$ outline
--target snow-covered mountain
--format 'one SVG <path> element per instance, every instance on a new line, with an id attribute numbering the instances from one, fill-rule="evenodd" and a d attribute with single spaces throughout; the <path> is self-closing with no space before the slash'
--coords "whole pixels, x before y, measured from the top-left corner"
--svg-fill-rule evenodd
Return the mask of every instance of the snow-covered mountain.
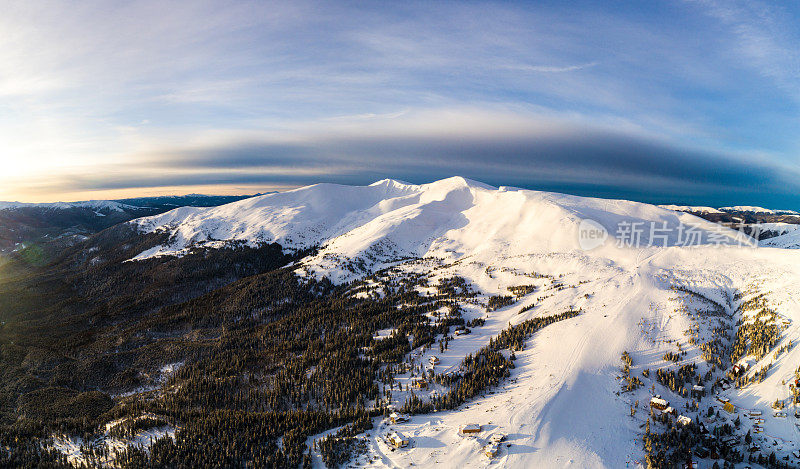
<path id="1" fill-rule="evenodd" d="M 42 208 L 57 209 L 86 208 L 101 212 L 105 211 L 122 212 L 126 210 L 130 210 L 140 208 L 116 201 L 106 200 L 88 200 L 90 201 L 66 202 L 42 203 L 34 203 L 12 202 L 0 201 L 0 210 L 27 208 Z"/>
<path id="2" fill-rule="evenodd" d="M 179 255 L 197 247 L 217 248 L 237 244 L 279 243 L 288 251 L 322 247 L 318 258 L 340 256 L 348 259 L 363 258 L 378 263 L 406 257 L 443 256 L 456 258 L 491 250 L 522 254 L 580 249 L 581 221 L 590 219 L 617 240 L 616 244 L 673 246 L 692 241 L 696 244 L 727 244 L 747 242 L 746 237 L 699 218 L 646 204 L 620 200 L 598 199 L 504 187 L 497 188 L 459 177 L 453 177 L 428 184 L 413 185 L 392 180 L 382 180 L 367 186 L 319 184 L 281 193 L 266 195 L 212 208 L 181 208 L 156 216 L 132 221 L 143 232 L 168 231 L 171 235 L 170 243 L 142 252 L 136 259 L 167 255 Z M 698 234 L 687 240 L 690 231 Z M 606 247 L 614 247 L 615 242 L 608 242 Z"/>
<path id="3" fill-rule="evenodd" d="M 768 209 L 763 207 L 753 206 L 731 206 L 729 207 L 722 207 L 718 210 L 725 212 L 740 212 L 758 214 L 785 214 L 796 215 L 799 213 L 797 211 L 789 210 L 778 210 Z"/>
<path id="4" fill-rule="evenodd" d="M 774 224 L 761 224 L 760 229 L 777 233 L 777 236 L 766 239 L 760 242 L 761 246 L 782 248 L 787 249 L 800 249 L 800 225 L 790 224 L 772 223 Z"/>
<path id="5" fill-rule="evenodd" d="M 37 203 L 0 201 L 0 210 L 31 209 L 51 209 L 55 210 L 88 209 L 96 211 L 100 215 L 106 212 L 132 212 L 150 209 L 165 209 L 171 207 L 190 206 L 205 207 L 223 204 L 250 197 L 251 196 L 221 196 L 198 194 L 190 194 L 179 196 L 164 196 L 144 197 L 114 200 L 93 200 L 69 202 L 55 202 Z"/>
<path id="6" fill-rule="evenodd" d="M 704 206 L 693 206 L 683 205 L 665 204 L 663 205 L 659 205 L 659 207 L 671 210 L 683 212 L 691 212 L 698 213 L 715 214 L 724 213 L 720 210 L 716 209 L 712 207 Z"/>
<path id="7" fill-rule="evenodd" d="M 368 278 L 372 289 L 353 294 L 380 296 L 384 283 L 407 275 L 425 279 L 417 288 L 425 295 L 444 279 L 460 276 L 480 295 L 462 305 L 465 321 L 483 321 L 467 335 L 453 337 L 446 349 L 417 349 L 409 355 L 410 362 L 440 374 L 457 369 L 464 357 L 485 346 L 504 329 L 530 319 L 570 310 L 582 311 L 578 317 L 552 324 L 529 340 L 524 350 L 516 351 L 515 369 L 501 386 L 454 411 L 417 415 L 400 424 L 376 418 L 359 463 L 367 467 L 486 467 L 483 449 L 493 432 L 508 435 L 494 462 L 499 467 L 633 467 L 644 464 L 643 434 L 652 395 L 662 395 L 678 413 L 710 428 L 740 419 L 736 434 L 751 433 L 755 444 L 784 457 L 797 450 L 800 433 L 792 418 L 781 416 L 769 406 L 778 400 L 792 416 L 791 389 L 800 353 L 800 287 L 800 251 L 756 246 L 740 233 L 676 210 L 628 201 L 597 199 L 487 185 L 461 178 L 451 178 L 419 186 L 386 179 L 364 187 L 321 184 L 210 208 L 183 208 L 130 222 L 142 232 L 168 232 L 171 241 L 138 254 L 133 260 L 162 256 L 180 256 L 198 247 L 215 248 L 277 242 L 289 251 L 319 248 L 299 261 L 301 273 L 340 281 Z M 705 398 L 691 396 L 691 382 L 676 387 L 658 373 L 692 365 L 694 378 L 704 382 Z M 772 340 L 765 354 L 736 333 L 747 324 L 768 324 Z M 392 393 L 392 402 L 399 407 L 411 396 L 412 370 L 393 377 L 403 386 Z M 390 431 L 400 431 L 412 441 L 408 448 L 393 450 L 384 437 Z M 734 364 L 748 366 L 737 379 L 750 381 L 738 387 L 722 382 Z M 485 432 L 474 437 L 461 436 L 459 428 L 466 423 L 480 423 Z M 434 384 L 413 394 L 423 401 L 446 390 Z M 487 308 L 490 296 L 510 298 L 499 308 Z M 795 230 L 763 244 L 777 247 L 779 239 L 798 236 Z M 668 427 L 652 420 L 652 432 L 668 432 Z M 633 376 L 642 383 L 627 391 L 625 385 Z M 632 359 L 627 372 L 620 357 L 625 353 Z M 722 409 L 728 400 L 734 406 L 735 416 Z M 759 419 L 750 418 L 750 412 L 761 412 Z M 709 406 L 721 414 L 708 415 Z M 798 247 L 787 241 L 781 247 Z"/>
<path id="8" fill-rule="evenodd" d="M 212 206 L 243 199 L 248 196 L 214 196 L 193 194 L 185 196 L 142 197 L 133 199 L 43 203 L 0 202 L 0 253 L 19 250 L 31 245 L 37 245 L 57 239 L 63 243 L 71 243 L 93 233 L 136 218 L 165 212 L 179 206 Z"/>

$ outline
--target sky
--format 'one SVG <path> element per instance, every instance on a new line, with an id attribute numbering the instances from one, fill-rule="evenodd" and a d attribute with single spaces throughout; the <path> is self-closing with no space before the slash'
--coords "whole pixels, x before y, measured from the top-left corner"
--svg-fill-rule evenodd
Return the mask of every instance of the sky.
<path id="1" fill-rule="evenodd" d="M 492 184 L 652 202 L 715 205 L 758 205 L 782 209 L 800 208 L 800 2 L 703 0 L 636 2 L 541 1 L 533 2 L 381 2 L 97 1 L 63 2 L 5 0 L 0 18 L 0 200 L 37 201 L 78 200 L 189 193 L 239 194 L 288 189 L 319 182 L 366 184 L 388 177 L 421 184 L 456 174 Z"/>

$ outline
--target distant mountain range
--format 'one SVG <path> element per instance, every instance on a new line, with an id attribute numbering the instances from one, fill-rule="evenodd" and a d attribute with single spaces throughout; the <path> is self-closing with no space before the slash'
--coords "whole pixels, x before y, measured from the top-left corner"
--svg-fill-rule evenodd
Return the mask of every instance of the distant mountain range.
<path id="1" fill-rule="evenodd" d="M 135 218 L 153 215 L 184 206 L 208 207 L 225 204 L 251 197 L 250 195 L 234 196 L 221 196 L 192 194 L 183 196 L 168 196 L 148 197 L 113 200 L 97 200 L 73 202 L 36 203 L 0 202 L 0 253 L 21 249 L 32 244 L 43 244 L 57 239 L 61 243 L 70 243 L 109 227 Z"/>
<path id="2" fill-rule="evenodd" d="M 768 209 L 763 207 L 751 206 L 738 206 L 722 207 L 716 208 L 704 206 L 673 205 L 668 204 L 664 205 L 659 205 L 660 207 L 678 211 L 693 213 L 728 213 L 741 214 L 764 215 L 800 215 L 800 212 L 792 210 L 782 210 Z"/>
<path id="3" fill-rule="evenodd" d="M 800 226 L 800 213 L 792 210 L 774 210 L 761 207 L 745 206 L 722 207 L 718 209 L 710 207 L 700 206 L 660 205 L 660 207 L 682 212 L 689 213 L 702 218 L 743 232 L 759 240 L 762 246 L 800 249 L 800 234 L 797 230 Z"/>

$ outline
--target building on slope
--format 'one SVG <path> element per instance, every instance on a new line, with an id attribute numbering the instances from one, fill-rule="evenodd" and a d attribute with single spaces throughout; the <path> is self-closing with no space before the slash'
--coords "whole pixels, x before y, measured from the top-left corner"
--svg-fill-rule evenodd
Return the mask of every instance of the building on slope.
<path id="1" fill-rule="evenodd" d="M 389 434 L 387 438 L 391 445 L 397 448 L 403 448 L 408 446 L 409 440 L 402 434 L 396 431 Z"/>
<path id="2" fill-rule="evenodd" d="M 665 411 L 669 406 L 669 402 L 662 398 L 657 396 L 650 399 L 650 407 L 657 410 L 661 411 Z"/>
<path id="3" fill-rule="evenodd" d="M 470 434 L 476 434 L 481 432 L 482 428 L 481 424 L 476 424 L 472 423 L 474 424 L 466 424 L 461 427 L 460 432 L 465 435 Z"/>
<path id="4" fill-rule="evenodd" d="M 490 443 L 484 447 L 484 453 L 488 458 L 493 459 L 499 454 L 500 444 L 496 442 L 491 442 L 493 443 Z"/>

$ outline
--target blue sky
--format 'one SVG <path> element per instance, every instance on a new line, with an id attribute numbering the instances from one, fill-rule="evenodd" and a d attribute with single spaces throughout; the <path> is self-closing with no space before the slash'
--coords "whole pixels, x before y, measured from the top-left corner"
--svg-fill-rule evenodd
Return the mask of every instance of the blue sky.
<path id="1" fill-rule="evenodd" d="M 800 209 L 800 4 L 773 2 L 666 1 L 662 2 L 230 2 L 11 2 L 0 16 L 0 153 L 4 170 L 0 176 L 0 199 L 30 201 L 67 200 L 194 192 L 237 193 L 284 189 L 323 181 L 362 184 L 389 176 L 418 183 L 458 174 L 490 183 L 656 202 L 759 205 Z"/>

